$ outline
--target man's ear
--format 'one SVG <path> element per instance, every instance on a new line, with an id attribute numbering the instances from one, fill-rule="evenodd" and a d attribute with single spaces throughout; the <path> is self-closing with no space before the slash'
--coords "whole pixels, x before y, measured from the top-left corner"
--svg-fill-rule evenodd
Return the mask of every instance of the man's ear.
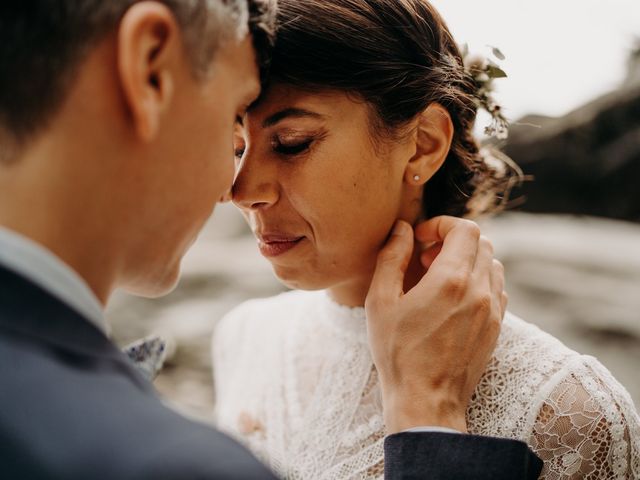
<path id="1" fill-rule="evenodd" d="M 414 185 L 424 185 L 440 168 L 446 159 L 451 146 L 454 130 L 453 124 L 449 112 L 439 104 L 433 102 L 419 115 L 415 132 L 416 152 L 407 165 L 405 172 L 405 182 Z"/>
<path id="2" fill-rule="evenodd" d="M 131 115 L 136 134 L 144 141 L 150 141 L 157 135 L 162 115 L 170 105 L 174 92 L 174 85 L 177 68 L 181 65 L 182 45 L 174 15 L 168 8 L 159 2 L 143 1 L 131 6 L 121 20 L 117 40 L 119 80 Z"/>

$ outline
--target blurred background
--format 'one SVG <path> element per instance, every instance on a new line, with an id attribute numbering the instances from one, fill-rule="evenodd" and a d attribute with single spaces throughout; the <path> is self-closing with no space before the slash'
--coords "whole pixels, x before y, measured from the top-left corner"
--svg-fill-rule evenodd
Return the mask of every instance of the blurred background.
<path id="1" fill-rule="evenodd" d="M 507 58 L 500 64 L 510 77 L 496 82 L 497 97 L 513 124 L 510 137 L 502 147 L 533 178 L 514 194 L 524 200 L 511 211 L 482 222 L 485 231 L 495 244 L 497 257 L 505 264 L 511 311 L 555 335 L 571 348 L 596 357 L 626 386 L 638 407 L 640 398 L 640 3 L 636 0 L 539 0 L 535 2 L 433 0 L 460 43 L 468 43 L 472 51 L 487 53 L 489 45 L 499 47 Z M 148 300 L 117 294 L 108 311 L 114 337 L 120 345 L 151 334 L 160 334 L 170 342 L 167 364 L 155 383 L 178 410 L 210 422 L 214 403 L 210 353 L 211 334 L 217 321 L 229 310 L 247 298 L 268 296 L 284 290 L 272 276 L 269 264 L 259 255 L 252 236 L 233 207 L 225 204 L 218 209 L 183 263 L 183 278 L 178 288 L 164 299 Z M 478 120 L 479 137 L 487 120 L 481 115 Z"/>

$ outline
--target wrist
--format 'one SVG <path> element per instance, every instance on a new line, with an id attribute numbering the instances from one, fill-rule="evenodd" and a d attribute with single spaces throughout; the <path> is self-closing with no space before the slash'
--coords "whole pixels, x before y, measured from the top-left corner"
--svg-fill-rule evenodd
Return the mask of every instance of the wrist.
<path id="1" fill-rule="evenodd" d="M 383 395 L 383 405 L 384 417 L 387 434 L 397 433 L 419 427 L 438 427 L 455 430 L 462 433 L 467 433 L 466 414 L 466 404 L 464 407 L 447 396 L 437 392 L 428 392 L 423 394 L 395 392 L 391 395 Z"/>

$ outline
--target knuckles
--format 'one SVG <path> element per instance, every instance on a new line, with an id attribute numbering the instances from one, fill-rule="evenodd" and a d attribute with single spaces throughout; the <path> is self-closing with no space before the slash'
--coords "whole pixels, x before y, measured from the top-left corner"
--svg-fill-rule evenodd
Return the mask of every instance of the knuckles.
<path id="1" fill-rule="evenodd" d="M 494 254 L 494 248 L 492 243 L 486 236 L 482 235 L 479 238 L 479 245 L 480 249 L 487 250 L 492 257 Z"/>
<path id="2" fill-rule="evenodd" d="M 470 285 L 470 276 L 464 273 L 455 272 L 447 276 L 442 286 L 443 294 L 457 300 L 462 299 L 466 294 Z"/>
<path id="3" fill-rule="evenodd" d="M 504 276 L 505 271 L 504 266 L 499 260 L 495 259 L 493 261 L 493 267 L 496 272 L 497 273 L 502 276 Z"/>
<path id="4" fill-rule="evenodd" d="M 482 317 L 490 317 L 493 309 L 493 299 L 490 293 L 482 293 L 477 295 L 474 302 L 475 306 L 475 310 L 478 315 Z"/>
<path id="5" fill-rule="evenodd" d="M 481 230 L 477 223 L 471 220 L 465 219 L 460 219 L 460 227 L 465 233 L 476 241 L 479 241 L 481 237 Z"/>
<path id="6" fill-rule="evenodd" d="M 507 304 L 508 306 L 509 297 L 507 293 L 503 291 L 502 294 L 502 306 L 504 311 L 506 312 Z"/>

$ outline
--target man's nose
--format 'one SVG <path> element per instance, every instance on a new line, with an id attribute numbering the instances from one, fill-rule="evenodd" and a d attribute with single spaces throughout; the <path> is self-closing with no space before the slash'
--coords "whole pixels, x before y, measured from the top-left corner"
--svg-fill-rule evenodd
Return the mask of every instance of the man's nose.
<path id="1" fill-rule="evenodd" d="M 232 186 L 229 186 L 231 187 L 227 188 L 219 200 L 219 203 L 227 203 L 231 201 L 232 201 Z"/>
<path id="2" fill-rule="evenodd" d="M 245 156 L 239 166 L 231 191 L 232 201 L 240 208 L 246 210 L 254 210 L 267 208 L 277 202 L 279 197 L 277 175 L 277 171 L 274 165 L 270 165 L 265 161 L 249 157 L 245 152 Z"/>

